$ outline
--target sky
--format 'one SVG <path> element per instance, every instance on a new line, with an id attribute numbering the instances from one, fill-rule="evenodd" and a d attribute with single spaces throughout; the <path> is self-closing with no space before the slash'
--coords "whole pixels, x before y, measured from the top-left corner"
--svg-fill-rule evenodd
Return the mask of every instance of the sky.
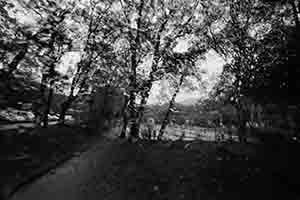
<path id="1" fill-rule="evenodd" d="M 187 105 L 196 103 L 199 98 L 204 97 L 208 94 L 207 93 L 213 86 L 216 82 L 216 77 L 222 72 L 223 66 L 225 62 L 217 53 L 213 51 L 210 51 L 205 55 L 206 59 L 200 63 L 200 69 L 203 69 L 207 71 L 207 73 L 203 75 L 203 79 L 209 82 L 208 83 L 207 90 L 205 90 L 201 89 L 193 91 L 187 91 L 181 90 L 177 96 L 175 100 L 178 104 L 179 103 Z M 163 102 L 160 97 L 161 88 L 164 83 L 160 81 L 155 83 L 151 92 L 148 103 L 151 104 L 161 104 L 166 102 L 166 98 Z M 170 96 L 169 99 L 171 98 Z"/>

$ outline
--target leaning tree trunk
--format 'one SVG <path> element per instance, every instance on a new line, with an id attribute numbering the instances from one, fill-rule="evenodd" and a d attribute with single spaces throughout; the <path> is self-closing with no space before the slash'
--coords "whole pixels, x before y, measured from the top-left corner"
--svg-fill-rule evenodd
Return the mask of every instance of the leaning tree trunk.
<path id="1" fill-rule="evenodd" d="M 174 94 L 169 104 L 169 105 L 168 109 L 166 113 L 163 121 L 159 132 L 158 139 L 160 140 L 164 133 L 166 128 L 169 123 L 169 117 L 171 113 L 174 106 L 175 99 L 176 95 Z"/>
<path id="2" fill-rule="evenodd" d="M 8 65 L 8 70 L 5 83 L 7 87 L 7 88 L 12 89 L 11 86 L 11 79 L 12 81 L 14 71 L 15 71 L 20 63 L 24 58 L 28 50 L 28 46 L 27 44 L 23 46 L 23 47 L 13 59 Z"/>
<path id="3" fill-rule="evenodd" d="M 141 103 L 138 112 L 138 118 L 136 126 L 138 130 L 140 126 L 143 118 L 145 107 L 147 103 L 148 99 L 150 95 L 150 91 L 152 88 L 153 83 L 155 79 L 155 75 L 154 75 L 158 70 L 158 66 L 160 58 L 161 53 L 160 49 L 161 41 L 161 36 L 163 32 L 165 29 L 165 27 L 168 22 L 168 17 L 161 25 L 158 30 L 155 40 L 156 41 L 154 45 L 153 60 L 152 60 L 150 76 L 148 81 L 146 82 L 142 96 Z M 165 46 L 170 46 L 171 43 L 169 43 Z M 177 35 L 173 38 L 175 38 L 179 35 Z"/>
<path id="4" fill-rule="evenodd" d="M 142 93 L 142 97 L 140 105 L 138 110 L 137 117 L 137 122 L 135 125 L 137 130 L 139 130 L 141 125 L 144 113 L 145 107 L 149 98 L 151 89 L 152 89 L 153 83 L 155 79 L 155 75 L 153 75 L 157 72 L 158 68 L 157 68 L 159 60 L 158 49 L 159 51 L 159 44 L 158 42 L 155 48 L 154 56 L 152 66 L 152 71 L 150 72 L 150 76 L 144 87 L 144 91 Z"/>
<path id="5" fill-rule="evenodd" d="M 161 24 L 156 37 L 156 42 L 154 46 L 154 55 L 153 60 L 151 66 L 151 70 L 149 79 L 146 83 L 144 87 L 144 92 L 143 90 L 142 96 L 141 103 L 139 108 L 137 117 L 138 117 L 137 123 L 135 126 L 138 128 L 135 128 L 139 130 L 143 117 L 146 104 L 150 95 L 150 92 L 152 88 L 153 83 L 155 79 L 155 75 L 153 75 L 157 72 L 158 68 L 158 65 L 160 57 L 160 40 L 162 32 L 163 32 L 168 21 L 169 20 L 165 20 L 165 22 Z"/>
<path id="6" fill-rule="evenodd" d="M 13 73 L 17 68 L 19 64 L 24 58 L 28 50 L 28 46 L 27 44 L 23 46 L 23 47 L 13 59 L 8 65 L 8 72 L 9 76 L 12 76 Z"/>
<path id="7" fill-rule="evenodd" d="M 178 84 L 176 89 L 169 103 L 169 105 L 168 109 L 166 113 L 163 121 L 159 132 L 158 139 L 162 139 L 160 138 L 162 137 L 169 122 L 169 117 L 172 112 L 173 106 L 174 108 L 175 100 L 177 95 L 180 90 L 180 88 L 183 82 L 185 74 L 183 73 L 180 78 L 179 84 Z"/>

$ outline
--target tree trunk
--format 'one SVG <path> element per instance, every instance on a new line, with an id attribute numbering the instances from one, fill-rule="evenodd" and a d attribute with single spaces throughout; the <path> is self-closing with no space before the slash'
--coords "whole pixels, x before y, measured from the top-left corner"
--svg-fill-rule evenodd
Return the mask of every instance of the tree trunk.
<path id="1" fill-rule="evenodd" d="M 166 128 L 169 123 L 169 117 L 172 112 L 173 106 L 174 108 L 175 100 L 177 95 L 180 90 L 180 88 L 183 82 L 185 74 L 183 73 L 180 78 L 179 84 L 178 84 L 176 89 L 169 103 L 169 105 L 168 109 L 166 113 L 163 121 L 159 132 L 158 139 L 162 139 L 161 138 L 163 135 Z"/>
<path id="2" fill-rule="evenodd" d="M 128 104 L 129 100 L 129 99 L 126 95 L 125 97 L 124 104 L 122 110 L 122 112 L 123 124 L 121 132 L 119 136 L 121 138 L 125 138 L 126 136 L 126 132 L 128 124 L 127 109 Z"/>
<path id="3" fill-rule="evenodd" d="M 8 72 L 9 76 L 12 76 L 13 73 L 17 68 L 19 64 L 24 58 L 28 50 L 28 46 L 27 44 L 22 47 L 22 48 L 18 53 L 8 65 Z"/>
<path id="4" fill-rule="evenodd" d="M 130 83 L 129 100 L 129 104 L 128 108 L 129 108 L 131 124 L 130 130 L 130 134 L 132 137 L 137 138 L 139 134 L 139 129 L 137 125 L 138 118 L 137 114 L 136 101 L 136 95 L 138 90 L 137 86 L 136 73 L 137 66 L 136 55 L 136 50 L 134 50 L 131 57 L 131 68 L 132 74 L 130 78 Z"/>
<path id="5" fill-rule="evenodd" d="M 130 82 L 129 89 L 130 87 L 129 94 L 129 107 L 128 105 L 130 116 L 131 124 L 130 131 L 130 135 L 133 137 L 137 138 L 139 133 L 139 131 L 137 128 L 137 119 L 136 100 L 136 95 L 138 90 L 137 86 L 137 82 L 136 77 L 137 73 L 136 68 L 137 70 L 137 49 L 134 47 L 132 47 L 131 64 L 131 71 Z"/>
<path id="6" fill-rule="evenodd" d="M 48 125 L 48 120 L 49 122 L 48 115 L 50 112 L 51 105 L 53 97 L 54 90 L 53 87 L 55 81 L 54 80 L 53 78 L 50 82 L 49 91 L 47 100 L 46 105 L 43 116 L 43 127 L 47 127 Z"/>
<path id="7" fill-rule="evenodd" d="M 137 115 L 138 119 L 137 120 L 137 124 L 135 124 L 135 129 L 139 130 L 143 117 L 144 112 L 150 93 L 153 83 L 155 79 L 155 78 L 154 74 L 157 72 L 158 68 L 157 68 L 159 61 L 160 57 L 159 53 L 160 47 L 160 42 L 161 34 L 163 31 L 167 22 L 168 22 L 168 18 L 164 23 L 162 23 L 159 29 L 157 34 L 156 41 L 154 48 L 154 57 L 151 66 L 151 70 L 149 80 L 146 82 L 142 96 L 142 97 L 139 109 Z"/>
<path id="8" fill-rule="evenodd" d="M 24 58 L 28 50 L 28 46 L 27 44 L 22 47 L 22 48 L 13 59 L 8 65 L 8 71 L 5 73 L 4 73 L 6 77 L 5 78 L 5 83 L 8 89 L 9 89 L 13 90 L 11 86 L 11 79 L 12 81 L 14 71 L 16 70 L 19 64 Z"/>
<path id="9" fill-rule="evenodd" d="M 245 143 L 246 141 L 246 125 L 245 112 L 243 106 L 242 107 L 241 102 L 238 102 L 238 138 L 240 143 Z"/>
<path id="10" fill-rule="evenodd" d="M 157 68 L 159 60 L 160 41 L 161 35 L 168 21 L 168 19 L 166 19 L 161 25 L 156 36 L 155 41 L 156 41 L 154 47 L 154 57 L 151 66 L 152 71 L 150 72 L 150 76 L 148 81 L 145 83 L 146 87 L 144 87 L 144 91 L 138 111 L 136 110 L 132 113 L 134 117 L 132 121 L 133 123 L 131 127 L 131 131 L 130 131 L 133 135 L 134 136 L 138 136 L 140 127 L 142 120 L 144 112 L 145 106 L 149 97 L 152 86 L 154 79 L 155 79 L 154 74 L 157 70 Z M 139 41 L 139 32 L 141 24 L 141 18 L 144 1 L 141 1 L 140 7 L 139 10 L 139 17 L 137 23 L 137 36 L 135 39 L 135 43 L 136 45 Z M 135 104 L 135 100 L 134 98 L 134 102 Z M 131 99 L 130 102 L 132 102 Z M 135 70 L 136 72 L 136 67 Z"/>
<path id="11" fill-rule="evenodd" d="M 60 124 L 64 125 L 65 123 L 65 118 L 69 105 L 68 107 L 68 102 L 66 101 L 67 102 L 63 102 L 61 106 L 61 111 L 59 115 L 59 124 Z"/>
<path id="12" fill-rule="evenodd" d="M 174 93 L 172 98 L 169 104 L 169 105 L 168 109 L 166 113 L 163 121 L 159 132 L 158 139 L 162 139 L 161 138 L 163 135 L 166 128 L 169 123 L 169 117 L 171 113 L 174 106 L 176 96 L 177 92 L 176 94 Z"/>
<path id="13" fill-rule="evenodd" d="M 72 82 L 71 89 L 70 93 L 66 101 L 64 101 L 61 105 L 61 111 L 59 117 L 59 122 L 60 124 L 64 124 L 65 122 L 65 117 L 68 110 L 71 106 L 73 102 L 77 97 L 78 96 L 74 96 L 75 83 L 74 78 Z"/>
<path id="14" fill-rule="evenodd" d="M 133 125 L 137 126 L 134 128 L 138 130 L 139 130 L 142 121 L 145 108 L 146 105 L 149 97 L 150 95 L 150 91 L 152 87 L 155 78 L 154 74 L 157 70 L 158 63 L 159 59 L 158 51 L 158 47 L 157 45 L 157 50 L 154 52 L 155 54 L 153 61 L 152 67 L 152 71 L 150 72 L 150 76 L 148 81 L 146 82 L 142 96 L 141 102 L 139 108 L 137 115 L 137 123 Z"/>
<path id="15" fill-rule="evenodd" d="M 136 106 L 136 102 L 135 104 L 136 98 L 134 92 L 132 92 L 134 93 L 130 95 L 129 106 L 131 124 L 130 131 L 130 135 L 133 137 L 137 138 L 139 134 L 138 121 Z"/>
<path id="16" fill-rule="evenodd" d="M 140 37 L 140 32 L 142 16 L 142 12 L 144 7 L 144 0 L 141 0 L 140 3 L 138 12 L 137 25 L 137 30 L 135 38 L 133 43 L 131 43 L 131 72 L 130 83 L 129 102 L 129 106 L 130 116 L 132 124 L 130 128 L 130 135 L 135 138 L 138 138 L 139 134 L 138 118 L 138 114 L 136 108 L 136 95 L 138 90 L 137 86 L 137 82 L 136 78 L 137 74 L 137 66 L 138 64 L 137 59 L 137 55 L 139 47 Z"/>
<path id="17" fill-rule="evenodd" d="M 137 113 L 137 123 L 135 125 L 137 130 L 141 129 L 140 128 L 141 123 L 142 121 L 145 108 L 145 107 L 147 103 L 148 97 L 149 99 L 150 89 L 146 89 L 149 90 L 145 92 L 142 96 L 141 102 Z M 150 88 L 152 87 L 152 83 L 151 82 Z"/>
<path id="18" fill-rule="evenodd" d="M 73 102 L 75 99 L 75 97 L 73 96 L 68 96 L 68 99 L 61 104 L 61 111 L 59 117 L 59 122 L 60 124 L 64 124 L 65 122 L 65 117 L 67 112 L 71 106 Z"/>
<path id="19" fill-rule="evenodd" d="M 118 137 L 123 138 L 127 137 L 126 136 L 126 132 L 128 124 L 128 120 L 127 115 L 128 114 L 124 113 L 123 118 L 123 124 L 120 136 Z"/>
<path id="20" fill-rule="evenodd" d="M 37 122 L 39 126 L 40 124 L 43 120 L 44 116 L 43 118 L 44 112 L 44 108 L 46 104 L 46 99 L 45 94 L 47 86 L 47 76 L 46 74 L 42 74 L 42 77 L 40 87 L 40 96 L 35 109 L 36 114 L 35 119 L 36 117 L 36 122 Z"/>

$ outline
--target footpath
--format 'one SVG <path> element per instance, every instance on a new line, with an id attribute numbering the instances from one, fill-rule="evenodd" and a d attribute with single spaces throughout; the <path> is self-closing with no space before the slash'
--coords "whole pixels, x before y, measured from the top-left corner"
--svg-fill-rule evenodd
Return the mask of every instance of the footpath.
<path id="1" fill-rule="evenodd" d="M 77 155 L 86 150 L 100 139 L 99 136 L 88 135 L 88 131 L 78 127 L 52 125 L 47 128 L 34 128 L 31 123 L 18 124 L 1 125 L 0 130 L 0 199 L 6 199 L 25 185 L 30 183 L 57 166 L 76 155 Z"/>

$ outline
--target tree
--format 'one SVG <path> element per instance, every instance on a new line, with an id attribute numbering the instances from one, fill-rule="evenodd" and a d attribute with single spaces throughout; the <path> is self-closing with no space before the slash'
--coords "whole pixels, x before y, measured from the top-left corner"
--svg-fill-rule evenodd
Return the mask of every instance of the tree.
<path id="1" fill-rule="evenodd" d="M 61 58 L 67 50 L 69 50 L 71 46 L 71 41 L 66 32 L 67 31 L 63 23 L 66 17 L 70 12 L 68 9 L 59 9 L 57 4 L 53 3 L 54 4 L 49 4 L 54 10 L 50 12 L 50 13 L 45 21 L 43 34 L 39 35 L 40 39 L 44 44 L 43 52 L 38 59 L 42 66 L 42 75 L 40 89 L 40 98 L 39 105 L 36 106 L 43 111 L 40 114 L 42 118 L 44 128 L 48 126 L 48 116 L 50 112 L 51 105 L 53 96 L 55 83 L 61 78 L 59 74 L 56 70 Z M 48 88 L 48 93 L 45 92 Z"/>
<path id="2" fill-rule="evenodd" d="M 17 69 L 21 62 L 25 59 L 27 54 L 37 50 L 37 52 L 43 48 L 45 48 L 48 44 L 43 41 L 43 37 L 48 33 L 49 28 L 42 26 L 47 24 L 49 18 L 46 16 L 52 15 L 53 9 L 57 8 L 61 6 L 61 4 L 55 3 L 49 0 L 49 5 L 41 4 L 37 1 L 34 0 L 27 3 L 19 2 L 3 3 L 2 16 L 4 21 L 6 22 L 2 28 L 3 33 L 2 41 L 6 40 L 5 41 L 4 46 L 4 53 L 13 53 L 11 60 L 7 62 L 5 66 L 6 74 L 8 77 L 8 82 L 12 78 L 13 74 Z M 34 13 L 34 15 L 28 15 L 28 18 L 31 18 L 36 21 L 32 23 L 28 23 L 21 21 L 19 15 L 23 12 Z M 9 15 L 8 10 L 14 14 Z M 38 14 L 38 18 L 34 17 Z"/>
<path id="3" fill-rule="evenodd" d="M 11 69 L 7 66 L 10 66 L 15 65 L 17 61 L 14 58 L 10 63 L 8 57 L 7 52 L 16 52 L 19 46 L 18 43 L 13 41 L 19 39 L 15 35 L 17 27 L 18 27 L 18 23 L 16 19 L 9 15 L 9 11 L 13 9 L 14 8 L 14 4 L 9 3 L 5 1 L 0 1 L 1 8 L 0 13 L 0 19 L 2 23 L 1 24 L 0 30 L 1 44 L 1 61 L 3 65 L 4 63 L 4 70 L 6 70 L 6 68 Z M 21 50 L 22 52 L 22 47 Z"/>
<path id="4" fill-rule="evenodd" d="M 288 24 L 294 20 L 297 26 L 298 17 L 295 16 L 295 1 L 285 1 L 280 4 L 267 3 L 263 1 L 235 1 L 229 0 L 225 1 L 223 17 L 219 20 L 219 26 L 222 25 L 219 29 L 215 24 L 211 24 L 208 29 L 207 35 L 210 46 L 229 62 L 224 68 L 224 73 L 232 75 L 232 85 L 230 90 L 228 90 L 231 101 L 236 107 L 239 112 L 239 125 L 240 133 L 244 133 L 246 124 L 249 119 L 249 115 L 245 105 L 246 102 L 264 103 L 265 104 L 271 101 L 284 105 L 288 104 L 283 97 L 287 95 L 287 88 L 290 87 L 287 80 L 287 68 L 281 66 L 286 65 L 288 58 L 296 52 L 294 47 L 288 47 L 290 35 L 292 27 Z M 295 82 L 293 86 L 300 85 Z M 274 90 L 279 91 L 274 95 Z M 293 74 L 297 74 L 295 69 Z"/>
<path id="5" fill-rule="evenodd" d="M 115 27 L 115 32 L 122 32 L 122 39 L 126 45 L 123 47 L 129 56 L 130 72 L 128 93 L 129 98 L 128 109 L 130 113 L 131 129 L 131 135 L 137 137 L 139 132 L 139 128 L 143 118 L 143 114 L 149 97 L 153 82 L 161 78 L 162 60 L 161 56 L 167 52 L 172 51 L 179 41 L 186 37 L 191 37 L 201 35 L 201 28 L 200 16 L 206 16 L 201 11 L 201 6 L 198 1 L 169 1 L 163 2 L 158 0 L 157 5 L 151 1 L 115 1 L 115 6 L 111 16 L 110 26 Z M 143 75 L 139 72 L 142 67 L 147 68 L 147 73 Z"/>
<path id="6" fill-rule="evenodd" d="M 27 2 L 19 1 L 12 1 L 11 3 L 3 4 L 5 9 L 2 9 L 1 15 L 6 21 L 5 26 L 2 27 L 3 33 L 2 39 L 6 41 L 3 53 L 12 58 L 5 62 L 4 68 L 7 79 L 8 86 L 10 86 L 10 81 L 13 77 L 13 74 L 19 66 L 31 70 L 35 68 L 39 70 L 38 74 L 42 76 L 41 80 L 39 101 L 33 103 L 33 111 L 43 119 L 45 126 L 47 126 L 48 120 L 53 94 L 58 82 L 64 82 L 66 77 L 60 74 L 56 69 L 60 63 L 61 59 L 65 52 L 70 50 L 71 46 L 71 42 L 69 28 L 67 25 L 69 15 L 74 7 L 71 2 L 43 1 L 44 2 L 33 0 Z M 22 20 L 21 15 L 25 15 L 29 22 Z M 10 10 L 10 14 L 8 16 L 8 10 Z M 10 47 L 15 46 L 15 49 Z"/>
<path id="7" fill-rule="evenodd" d="M 206 49 L 200 49 L 191 49 L 184 53 L 175 53 L 171 55 L 165 55 L 163 56 L 168 58 L 164 58 L 164 65 L 168 73 L 173 75 L 174 77 L 175 75 L 175 90 L 170 101 L 169 100 L 169 105 L 162 123 L 159 133 L 159 139 L 163 136 L 165 129 L 168 125 L 170 116 L 173 111 L 175 105 L 175 101 L 176 97 L 180 90 L 184 82 L 188 82 L 188 78 L 195 77 L 200 81 L 201 81 L 201 77 L 199 72 L 200 70 L 196 67 L 199 57 L 203 55 L 206 51 Z M 176 80 L 176 76 L 179 76 L 179 80 Z"/>
<path id="8" fill-rule="evenodd" d="M 99 70 L 97 65 L 103 65 L 107 64 L 103 62 L 104 59 L 108 60 L 113 58 L 114 53 L 113 53 L 111 44 L 112 42 L 110 36 L 113 30 L 108 30 L 102 27 L 101 24 L 104 17 L 103 16 L 107 14 L 107 10 L 111 5 L 109 4 L 102 8 L 95 2 L 91 1 L 90 4 L 86 5 L 86 9 L 79 8 L 73 13 L 80 13 L 80 15 L 73 16 L 75 22 L 77 26 L 83 26 L 87 27 L 87 31 L 83 35 L 85 36 L 77 36 L 81 39 L 77 43 L 82 43 L 84 40 L 83 44 L 77 44 L 84 46 L 83 52 L 81 52 L 81 60 L 77 63 L 76 70 L 71 82 L 70 88 L 70 92 L 66 100 L 61 104 L 60 121 L 62 123 L 64 123 L 66 114 L 68 110 L 72 104 L 87 88 L 89 81 L 93 75 L 97 71 L 99 75 Z M 107 69 L 105 65 L 100 67 Z M 85 13 L 85 9 L 90 11 L 86 12 Z M 77 33 L 82 35 L 82 32 Z"/>

